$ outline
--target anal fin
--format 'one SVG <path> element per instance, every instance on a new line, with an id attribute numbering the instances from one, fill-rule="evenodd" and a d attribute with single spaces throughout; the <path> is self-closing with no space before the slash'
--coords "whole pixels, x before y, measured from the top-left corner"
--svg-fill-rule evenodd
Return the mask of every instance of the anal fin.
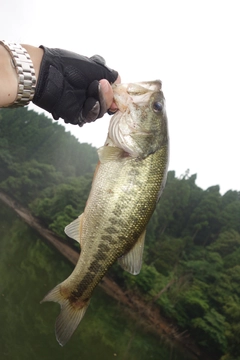
<path id="1" fill-rule="evenodd" d="M 64 232 L 65 230 L 66 235 L 75 240 L 79 242 L 82 247 L 81 239 L 81 235 L 82 223 L 84 213 L 82 213 L 79 217 L 65 227 Z"/>
<path id="2" fill-rule="evenodd" d="M 118 260 L 119 265 L 126 271 L 127 271 L 132 274 L 135 275 L 139 274 L 141 269 L 142 263 L 143 254 L 145 237 L 146 233 L 145 229 L 134 246 L 128 253 L 124 255 L 120 258 Z"/>

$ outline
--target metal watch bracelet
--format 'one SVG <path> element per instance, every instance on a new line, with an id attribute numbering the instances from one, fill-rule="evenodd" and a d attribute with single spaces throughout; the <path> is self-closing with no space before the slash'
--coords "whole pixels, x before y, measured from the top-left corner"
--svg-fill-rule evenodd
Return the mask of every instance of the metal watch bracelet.
<path id="1" fill-rule="evenodd" d="M 35 93 L 36 84 L 36 80 L 35 71 L 33 67 L 33 64 L 30 57 L 28 53 L 20 44 L 10 43 L 4 40 L 0 40 L 0 45 L 3 45 L 4 47 L 9 53 L 11 57 L 12 66 L 15 68 L 18 78 L 18 85 L 17 96 L 14 102 L 6 107 L 16 107 L 28 105 L 33 98 Z"/>

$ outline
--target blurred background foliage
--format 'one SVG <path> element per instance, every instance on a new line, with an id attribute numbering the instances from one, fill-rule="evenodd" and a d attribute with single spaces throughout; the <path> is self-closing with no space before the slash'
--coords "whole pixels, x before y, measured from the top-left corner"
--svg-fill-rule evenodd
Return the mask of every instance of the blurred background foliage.
<path id="1" fill-rule="evenodd" d="M 121 270 L 118 265 L 114 265 L 109 274 L 125 289 L 135 291 L 147 300 L 152 301 L 158 305 L 162 314 L 176 324 L 181 331 L 187 330 L 195 339 L 197 343 L 222 360 L 240 360 L 240 200 L 240 192 L 231 189 L 221 196 L 218 184 L 203 190 L 195 184 L 197 174 L 192 175 L 188 172 L 177 178 L 174 171 L 169 171 L 165 190 L 148 226 L 144 256 L 144 263 L 140 275 L 135 277 Z M 96 149 L 88 144 L 82 144 L 73 136 L 66 132 L 64 127 L 37 113 L 23 109 L 0 109 L 0 189 L 30 209 L 33 214 L 46 226 L 62 237 L 64 227 L 82 213 L 89 193 L 94 169 L 98 160 Z"/>

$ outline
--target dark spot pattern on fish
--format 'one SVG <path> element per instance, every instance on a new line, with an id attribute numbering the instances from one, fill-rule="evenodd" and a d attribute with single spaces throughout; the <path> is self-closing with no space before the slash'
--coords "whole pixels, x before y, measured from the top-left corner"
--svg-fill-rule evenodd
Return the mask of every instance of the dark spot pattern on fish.
<path id="1" fill-rule="evenodd" d="M 103 240 L 105 240 L 109 242 L 113 242 L 111 241 L 113 240 L 111 235 L 102 235 L 101 238 Z"/>
<path id="2" fill-rule="evenodd" d="M 97 268 L 98 268 L 100 264 L 99 262 L 100 258 L 100 254 L 98 254 L 98 259 L 95 259 L 88 268 L 88 271 L 95 275 L 95 272 Z"/>
<path id="3" fill-rule="evenodd" d="M 113 227 L 109 227 L 104 229 L 108 234 L 115 234 L 119 231 L 115 228 Z"/>
<path id="4" fill-rule="evenodd" d="M 111 249 L 110 246 L 109 246 L 105 243 L 101 243 L 98 247 L 99 250 L 105 253 L 109 251 Z"/>
<path id="5" fill-rule="evenodd" d="M 104 275 L 108 269 L 118 258 L 127 253 L 131 249 L 142 233 L 143 229 L 143 224 L 146 224 L 155 206 L 154 197 L 156 200 L 159 186 L 159 179 L 155 177 L 154 172 L 152 172 L 147 185 L 142 183 L 142 175 L 145 170 L 139 171 L 135 168 L 128 172 L 129 178 L 130 188 L 122 187 L 119 192 L 118 201 L 111 210 L 111 215 L 103 228 L 96 251 L 92 251 L 92 260 L 87 269 L 80 283 L 72 294 L 73 299 L 80 297 L 84 300 L 90 296 L 95 286 Z M 148 195 L 142 195 L 139 191 L 143 192 L 142 186 L 144 186 L 144 190 Z M 131 189 L 131 196 L 125 194 Z M 126 212 L 129 216 L 124 216 Z M 130 207 L 132 210 L 128 211 Z"/>
<path id="6" fill-rule="evenodd" d="M 111 217 L 110 219 L 109 217 L 109 222 L 113 225 L 115 225 L 119 223 L 119 219 L 118 219 L 115 217 Z"/>
<path id="7" fill-rule="evenodd" d="M 122 219 L 118 217 L 111 217 L 110 219 L 109 217 L 109 222 L 113 225 L 118 225 L 118 227 L 124 227 L 126 225 L 126 221 L 125 221 Z"/>
<path id="8" fill-rule="evenodd" d="M 115 258 L 110 258 L 110 262 L 106 269 L 106 263 L 104 266 L 104 262 L 109 258 L 109 251 L 111 248 L 105 243 L 100 243 L 98 247 L 98 252 L 94 254 L 95 258 L 90 265 L 87 270 L 88 270 L 82 280 L 78 285 L 76 289 L 72 292 L 71 301 L 74 302 L 80 297 L 84 296 L 85 292 L 89 293 L 89 284 L 94 283 L 94 280 L 97 274 L 102 273 L 102 277 L 103 277 L 107 269 L 110 265 L 114 262 Z M 111 244 L 113 241 L 112 237 L 107 235 L 106 237 L 108 240 L 111 239 Z"/>
<path id="9" fill-rule="evenodd" d="M 135 168 L 131 168 L 128 172 L 128 175 L 132 177 L 138 176 L 140 173 L 139 169 L 138 169 L 134 167 Z"/>
<path id="10" fill-rule="evenodd" d="M 122 213 L 122 209 L 120 205 L 118 203 L 113 211 L 113 214 L 117 216 L 120 216 Z"/>
<path id="11" fill-rule="evenodd" d="M 89 272 L 84 276 L 82 280 L 78 285 L 76 289 L 72 292 L 70 299 L 71 302 L 75 302 L 79 297 L 83 296 L 84 292 L 89 289 L 89 284 L 93 281 L 96 274 L 91 272 Z M 97 263 L 93 264 L 96 265 L 96 264 Z"/>
<path id="12" fill-rule="evenodd" d="M 76 299 L 84 295 L 84 294 L 88 289 L 89 291 L 89 284 L 91 284 L 94 280 L 94 279 L 100 268 L 101 264 L 100 262 L 106 259 L 107 255 L 106 254 L 102 254 L 102 256 L 99 256 L 100 254 L 98 253 L 98 258 L 94 260 L 93 261 L 90 266 L 89 265 L 88 271 L 85 275 L 82 280 L 78 285 L 76 289 L 72 292 L 72 294 L 71 298 L 72 302 L 76 301 Z"/>
<path id="13" fill-rule="evenodd" d="M 116 238 L 115 238 L 111 235 L 110 234 L 108 235 L 104 234 L 106 235 L 102 235 L 101 238 L 103 240 L 106 242 L 106 241 L 112 246 L 116 244 L 117 242 Z"/>

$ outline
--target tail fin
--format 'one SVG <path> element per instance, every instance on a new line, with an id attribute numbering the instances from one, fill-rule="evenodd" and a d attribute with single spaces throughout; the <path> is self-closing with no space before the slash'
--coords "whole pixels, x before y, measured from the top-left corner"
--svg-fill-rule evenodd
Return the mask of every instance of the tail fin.
<path id="1" fill-rule="evenodd" d="M 69 299 L 65 299 L 61 294 L 60 289 L 61 284 L 59 284 L 47 294 L 41 302 L 49 301 L 58 302 L 61 306 L 61 311 L 59 315 L 56 320 L 55 326 L 55 330 L 56 338 L 58 342 L 63 347 L 71 337 L 74 332 L 82 319 L 86 311 L 90 301 L 86 302 L 86 304 L 81 308 L 73 307 Z"/>

